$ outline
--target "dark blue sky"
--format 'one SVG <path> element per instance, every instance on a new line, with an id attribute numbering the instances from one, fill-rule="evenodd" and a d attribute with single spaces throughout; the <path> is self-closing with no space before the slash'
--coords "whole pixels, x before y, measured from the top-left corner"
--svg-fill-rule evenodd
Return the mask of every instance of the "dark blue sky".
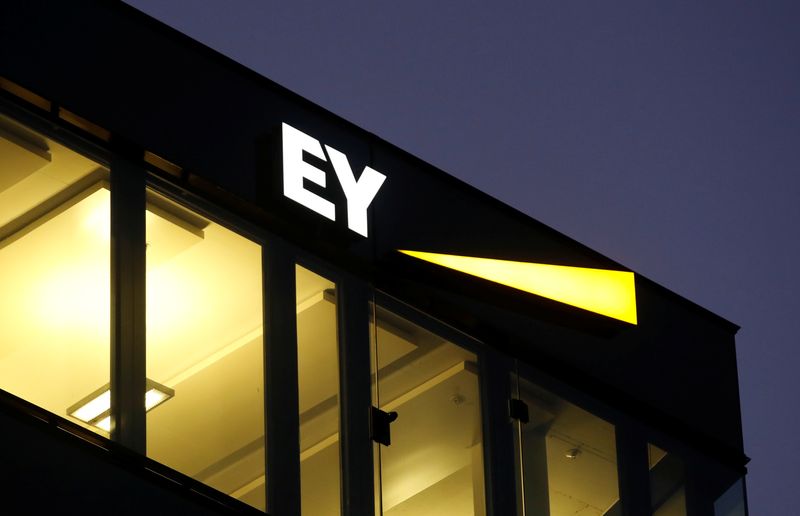
<path id="1" fill-rule="evenodd" d="M 752 458 L 748 480 L 751 513 L 755 516 L 786 516 L 797 513 L 796 489 L 800 483 L 800 410 L 800 351 L 800 274 L 800 108 L 800 4 L 797 0 L 760 2 L 676 0 L 668 2 L 616 1 L 507 2 L 503 3 L 407 1 L 288 2 L 187 0 L 129 0 L 131 4 L 315 102 L 742 326 L 737 339 L 746 451 Z"/>

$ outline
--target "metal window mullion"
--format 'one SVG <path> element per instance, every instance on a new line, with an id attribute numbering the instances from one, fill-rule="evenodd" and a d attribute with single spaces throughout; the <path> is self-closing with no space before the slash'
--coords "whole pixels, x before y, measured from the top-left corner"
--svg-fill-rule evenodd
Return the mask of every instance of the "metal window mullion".
<path id="1" fill-rule="evenodd" d="M 519 514 L 516 507 L 517 496 L 516 492 L 515 449 L 513 426 L 509 413 L 509 401 L 511 397 L 511 375 L 513 368 L 513 362 L 502 357 L 494 351 L 488 350 L 480 355 L 480 381 L 482 397 L 481 404 L 482 408 L 481 413 L 484 436 L 484 471 L 486 499 L 486 515 L 491 516 L 511 515 Z"/>
<path id="2" fill-rule="evenodd" d="M 300 465 L 298 380 L 296 288 L 294 255 L 286 245 L 276 240 L 267 243 L 262 249 L 264 293 L 264 389 L 265 411 L 267 513 L 290 516 L 300 515 Z"/>
<path id="3" fill-rule="evenodd" d="M 369 333 L 370 313 L 370 288 L 363 281 L 347 276 L 337 286 L 337 321 L 339 352 L 340 406 L 340 439 L 342 486 L 342 516 L 360 516 L 372 514 L 375 509 L 373 447 L 370 437 L 371 378 L 370 357 L 371 342 Z"/>
<path id="4" fill-rule="evenodd" d="M 626 420 L 618 423 L 615 429 L 617 454 L 619 491 L 622 508 L 621 515 L 626 516 L 638 516 L 651 514 L 649 464 L 648 455 L 647 440 L 643 430 L 630 421 Z"/>
<path id="5" fill-rule="evenodd" d="M 111 392 L 112 440 L 142 455 L 146 454 L 145 379 L 146 370 L 145 299 L 146 268 L 145 259 L 145 172 L 143 168 L 122 157 L 114 157 L 111 162 L 110 175 L 111 205 L 110 209 L 111 255 L 111 318 Z"/>
<path id="6" fill-rule="evenodd" d="M 714 516 L 715 511 L 714 506 L 719 478 L 716 468 L 712 468 L 706 459 L 686 452 L 683 457 L 684 463 L 684 488 L 686 516 Z"/>

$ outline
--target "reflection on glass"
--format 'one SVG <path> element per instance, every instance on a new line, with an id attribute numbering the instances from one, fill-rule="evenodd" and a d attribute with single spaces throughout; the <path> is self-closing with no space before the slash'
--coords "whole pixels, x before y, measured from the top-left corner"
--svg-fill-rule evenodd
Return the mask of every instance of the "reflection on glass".
<path id="1" fill-rule="evenodd" d="M 739 479 L 721 496 L 715 501 L 714 508 L 714 512 L 715 516 L 747 516 L 745 497 L 745 488 L 743 479 Z"/>
<path id="2" fill-rule="evenodd" d="M 686 516 L 684 464 L 680 458 L 652 444 L 648 444 L 648 451 L 650 474 L 651 501 L 653 510 L 653 516 Z"/>
<path id="3" fill-rule="evenodd" d="M 521 468 L 519 512 L 528 516 L 607 515 L 620 515 L 615 433 L 614 426 L 602 419 L 522 379 L 513 378 L 512 384 L 520 399 L 527 405 L 529 422 L 516 424 L 518 452 L 518 470 Z"/>
<path id="4" fill-rule="evenodd" d="M 106 436 L 107 432 L 69 415 L 70 408 L 109 382 L 110 359 L 109 328 L 110 271 L 110 194 L 107 181 L 107 169 L 5 117 L 0 117 L 0 286 L 0 388 Z"/>
<path id="5" fill-rule="evenodd" d="M 380 470 L 382 514 L 387 515 L 485 515 L 482 441 L 477 360 L 475 355 L 378 306 L 376 312 L 377 328 L 374 361 L 377 365 L 379 407 L 385 412 L 398 412 L 398 418 L 391 426 L 391 446 L 380 446 Z"/>
<path id="6" fill-rule="evenodd" d="M 336 515 L 340 512 L 339 402 L 338 353 L 336 314 L 336 293 L 334 283 L 302 267 L 296 266 L 296 288 L 297 320 L 301 471 L 301 511 L 303 515 Z"/>
<path id="7" fill-rule="evenodd" d="M 147 268 L 147 379 L 174 391 L 171 397 L 147 412 L 147 455 L 152 458 L 257 508 L 265 510 L 265 482 L 261 252 L 258 245 L 148 190 L 146 220 Z"/>

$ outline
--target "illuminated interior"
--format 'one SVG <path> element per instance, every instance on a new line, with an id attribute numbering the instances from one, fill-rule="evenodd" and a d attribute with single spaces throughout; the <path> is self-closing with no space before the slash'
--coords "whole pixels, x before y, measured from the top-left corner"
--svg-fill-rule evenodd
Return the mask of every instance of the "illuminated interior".
<path id="1" fill-rule="evenodd" d="M 255 507 L 265 511 L 264 425 L 261 249 L 259 245 L 148 190 L 148 210 L 146 218 L 147 264 L 147 377 L 175 391 L 173 399 L 147 414 L 147 455 L 152 458 Z"/>
<path id="2" fill-rule="evenodd" d="M 257 507 L 265 508 L 263 439 L 264 435 L 261 255 L 260 246 L 148 190 L 146 219 L 147 241 L 147 386 L 160 385 L 146 394 L 148 456 Z M 5 118 L 0 118 L 0 305 L 0 388 L 108 437 L 109 419 L 110 201 L 107 170 L 63 146 Z"/>
<path id="3" fill-rule="evenodd" d="M 109 290 L 110 280 L 109 191 L 103 187 L 108 171 L 96 163 L 6 118 L 0 117 L 0 285 L 0 387 L 56 414 L 67 417 L 67 409 L 77 401 L 109 382 Z M 77 421 L 93 431 L 103 434 L 100 428 Z"/>
<path id="4" fill-rule="evenodd" d="M 445 267 L 583 309 L 633 324 L 637 324 L 637 317 L 634 274 L 630 272 L 544 264 L 404 250 L 399 251 L 404 254 Z"/>
<path id="5" fill-rule="evenodd" d="M 570 516 L 576 514 L 598 516 L 620 514 L 615 432 L 613 425 L 570 403 L 524 380 L 519 380 L 519 395 L 528 407 L 529 422 L 516 427 L 521 467 L 521 479 L 524 514 L 539 516 Z"/>
<path id="6" fill-rule="evenodd" d="M 416 325 L 378 306 L 375 354 L 379 407 L 386 412 L 396 411 L 399 417 L 391 425 L 391 446 L 380 446 L 380 470 L 382 511 L 387 515 L 485 515 L 482 439 L 477 364 L 475 355 Z"/>
<path id="7" fill-rule="evenodd" d="M 296 266 L 296 288 L 300 432 L 301 500 L 301 514 L 310 516 L 321 515 L 336 515 L 340 513 L 339 393 L 337 325 L 336 320 L 336 290 L 333 282 L 302 267 Z"/>

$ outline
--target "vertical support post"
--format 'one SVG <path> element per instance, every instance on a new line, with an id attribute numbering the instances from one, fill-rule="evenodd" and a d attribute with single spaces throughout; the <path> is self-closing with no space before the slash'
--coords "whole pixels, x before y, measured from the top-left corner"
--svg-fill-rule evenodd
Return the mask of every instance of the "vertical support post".
<path id="1" fill-rule="evenodd" d="M 146 370 L 145 297 L 146 270 L 145 255 L 145 170 L 123 157 L 116 157 L 112 160 L 110 173 L 111 195 L 110 225 L 111 237 L 111 391 L 112 440 L 142 455 L 146 454 L 145 379 Z"/>
<path id="2" fill-rule="evenodd" d="M 695 474 L 692 469 L 687 468 L 684 486 L 686 510 L 687 516 L 714 516 L 714 501 L 710 496 L 704 485 L 707 479 Z"/>
<path id="3" fill-rule="evenodd" d="M 648 456 L 647 441 L 643 432 L 630 423 L 622 422 L 616 427 L 616 439 L 618 466 L 620 498 L 623 516 L 638 516 L 651 514 L 649 463 Z"/>
<path id="4" fill-rule="evenodd" d="M 340 373 L 340 436 L 342 472 L 342 516 L 359 516 L 375 514 L 373 446 L 370 437 L 371 380 L 369 323 L 370 319 L 369 300 L 369 287 L 364 283 L 348 276 L 337 288 L 337 306 Z"/>
<path id="5" fill-rule="evenodd" d="M 265 382 L 264 388 L 265 410 L 267 513 L 279 516 L 299 516 L 301 511 L 300 484 L 299 413 L 297 338 L 297 321 L 295 291 L 295 266 L 292 254 L 286 245 L 276 240 L 267 243 L 262 249 L 264 293 L 264 327 L 265 343 L 264 362 Z"/>
<path id="6" fill-rule="evenodd" d="M 509 412 L 510 388 L 511 381 L 510 373 L 513 369 L 513 363 L 500 357 L 496 353 L 488 352 L 480 356 L 481 385 L 483 394 L 482 398 L 483 430 L 485 445 L 485 474 L 487 509 L 486 513 L 490 516 L 512 515 L 517 514 L 516 502 L 515 452 L 513 428 Z"/>
<path id="7" fill-rule="evenodd" d="M 687 457 L 684 463 L 684 482 L 686 509 L 687 516 L 715 516 L 714 504 L 719 488 L 719 479 L 722 475 L 713 470 L 705 460 L 697 458 Z"/>
<path id="8" fill-rule="evenodd" d="M 474 516 L 486 516 L 487 512 L 486 507 L 486 502 L 485 489 L 486 483 L 484 461 L 484 448 L 481 442 L 472 446 L 470 450 L 471 458 L 472 478 L 473 498 Z"/>
<path id="9" fill-rule="evenodd" d="M 521 494 L 526 514 L 539 515 L 550 515 L 549 485 L 546 440 L 547 433 L 550 424 L 538 427 L 527 428 L 523 425 L 520 434 L 524 452 L 521 458 L 520 465 L 524 479 L 523 489 Z"/>

